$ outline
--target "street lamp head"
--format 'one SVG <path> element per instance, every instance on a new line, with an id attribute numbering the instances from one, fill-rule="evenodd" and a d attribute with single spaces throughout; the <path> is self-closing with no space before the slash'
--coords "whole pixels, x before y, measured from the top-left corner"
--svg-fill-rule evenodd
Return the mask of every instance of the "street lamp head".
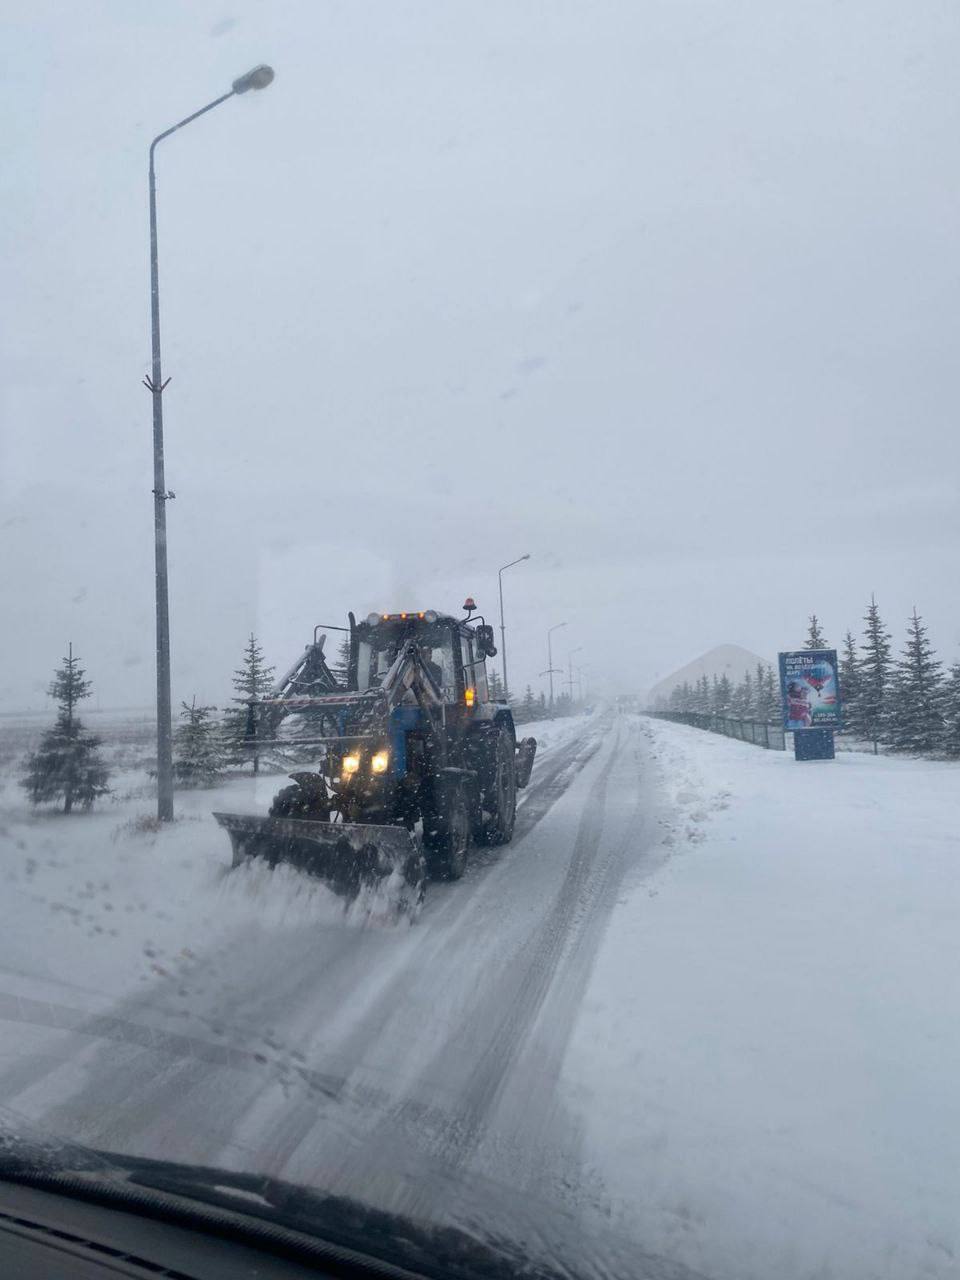
<path id="1" fill-rule="evenodd" d="M 270 66 L 263 64 L 257 66 L 233 82 L 232 87 L 233 93 L 242 94 L 250 90 L 257 90 L 265 88 L 272 83 L 275 73 Z"/>
<path id="2" fill-rule="evenodd" d="M 520 561 L 525 561 L 530 559 L 530 553 L 526 553 L 520 557 Z"/>

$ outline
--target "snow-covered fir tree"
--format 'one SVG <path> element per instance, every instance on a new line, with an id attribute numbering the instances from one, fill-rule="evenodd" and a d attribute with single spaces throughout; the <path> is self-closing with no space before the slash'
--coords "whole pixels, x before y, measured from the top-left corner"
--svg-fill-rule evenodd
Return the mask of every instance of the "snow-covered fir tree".
<path id="1" fill-rule="evenodd" d="M 776 684 L 772 667 L 762 662 L 757 664 L 755 679 L 755 688 L 756 720 L 766 723 L 776 723 L 780 717 L 780 710 Z"/>
<path id="2" fill-rule="evenodd" d="M 842 720 L 844 729 L 852 734 L 859 731 L 859 722 L 860 660 L 857 653 L 853 635 L 849 629 L 845 634 L 839 660 L 839 678 Z"/>
<path id="3" fill-rule="evenodd" d="M 710 684 L 709 707 L 709 711 L 713 714 L 720 714 L 721 709 L 720 702 L 719 677 L 714 673 Z"/>
<path id="4" fill-rule="evenodd" d="M 891 663 L 891 636 L 882 623 L 875 597 L 871 595 L 871 601 L 864 619 L 866 623 L 859 665 L 859 680 L 856 719 L 858 732 L 873 743 L 875 754 L 882 738 L 886 715 Z"/>
<path id="5" fill-rule="evenodd" d="M 692 691 L 691 710 L 704 714 L 710 714 L 712 710 L 712 697 L 710 683 L 705 677 L 701 677 L 694 683 Z"/>
<path id="6" fill-rule="evenodd" d="M 816 614 L 809 616 L 807 634 L 803 647 L 810 650 L 823 649 L 828 647 L 821 625 Z"/>
<path id="7" fill-rule="evenodd" d="M 535 698 L 529 683 L 526 687 L 520 706 L 521 711 L 525 719 L 533 719 L 535 716 L 536 705 Z"/>
<path id="8" fill-rule="evenodd" d="M 350 642 L 349 637 L 344 637 L 338 645 L 336 658 L 330 665 L 331 672 L 341 687 L 346 688 L 348 681 L 350 654 Z"/>
<path id="9" fill-rule="evenodd" d="M 504 701 L 503 690 L 503 684 L 499 674 L 496 669 L 492 665 L 487 668 L 488 691 L 490 700 L 494 702 L 500 702 Z"/>
<path id="10" fill-rule="evenodd" d="M 731 709 L 734 716 L 744 719 L 753 719 L 755 707 L 753 680 L 749 671 L 745 671 L 742 681 L 736 686 L 731 699 Z"/>
<path id="11" fill-rule="evenodd" d="M 174 769 L 176 779 L 182 785 L 188 787 L 212 787 L 223 775 L 224 759 L 217 724 L 211 717 L 217 708 L 213 706 L 197 706 L 195 695 L 190 704 L 182 702 L 181 723 L 176 732 L 174 746 L 175 750 Z"/>
<path id="12" fill-rule="evenodd" d="M 262 650 L 252 632 L 244 651 L 241 667 L 235 671 L 232 681 L 235 692 L 233 699 L 234 708 L 228 711 L 224 719 L 225 738 L 233 748 L 231 759 L 235 761 L 244 759 L 246 754 L 243 749 L 247 743 L 251 701 L 265 697 L 272 691 L 275 667 L 266 664 Z M 260 752 L 255 750 L 253 754 L 254 774 L 259 772 Z M 259 717 L 254 723 L 260 737 Z"/>
<path id="13" fill-rule="evenodd" d="M 724 673 L 718 682 L 716 688 L 717 710 L 719 714 L 728 715 L 731 713 L 731 707 L 733 691 L 729 677 Z"/>
<path id="14" fill-rule="evenodd" d="M 942 662 L 937 659 L 920 616 L 915 607 L 907 625 L 907 638 L 900 657 L 895 666 L 893 682 L 893 697 L 887 708 L 887 739 L 896 750 L 927 753 L 937 750 L 942 744 L 944 730 Z"/>
<path id="15" fill-rule="evenodd" d="M 58 702 L 58 713 L 55 725 L 43 734 L 38 749 L 28 757 L 23 784 L 34 804 L 63 800 L 63 813 L 70 813 L 75 803 L 88 811 L 98 796 L 107 793 L 109 772 L 99 753 L 100 738 L 85 732 L 76 710 L 77 704 L 90 696 L 92 686 L 73 654 L 71 644 L 48 689 L 49 696 Z"/>
<path id="16" fill-rule="evenodd" d="M 952 758 L 960 758 L 960 662 L 952 666 L 949 678 L 944 684 L 942 708 L 944 723 L 942 746 L 944 753 Z"/>

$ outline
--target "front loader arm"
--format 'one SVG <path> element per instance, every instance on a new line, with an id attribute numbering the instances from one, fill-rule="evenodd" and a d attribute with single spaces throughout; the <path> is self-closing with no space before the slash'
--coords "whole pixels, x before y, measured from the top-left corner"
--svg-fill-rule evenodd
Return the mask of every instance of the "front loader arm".
<path id="1" fill-rule="evenodd" d="M 382 681 L 381 689 L 387 700 L 388 708 L 392 710 L 401 703 L 406 692 L 412 692 L 418 704 L 428 715 L 437 711 L 443 706 L 443 695 L 423 660 L 419 647 L 415 642 L 409 642 L 403 648 Z"/>

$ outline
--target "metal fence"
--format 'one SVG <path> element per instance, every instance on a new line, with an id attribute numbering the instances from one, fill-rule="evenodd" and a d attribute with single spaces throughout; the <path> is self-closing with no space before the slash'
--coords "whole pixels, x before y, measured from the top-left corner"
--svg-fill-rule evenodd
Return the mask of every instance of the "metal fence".
<path id="1" fill-rule="evenodd" d="M 652 712 L 654 717 L 695 727 L 717 733 L 765 748 L 782 751 L 786 749 L 785 732 L 780 725 L 729 716 L 695 712 Z"/>

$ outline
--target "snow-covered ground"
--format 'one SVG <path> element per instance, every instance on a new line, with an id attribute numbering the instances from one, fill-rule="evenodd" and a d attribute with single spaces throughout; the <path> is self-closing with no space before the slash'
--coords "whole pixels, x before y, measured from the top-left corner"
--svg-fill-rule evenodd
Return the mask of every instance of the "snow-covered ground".
<path id="1" fill-rule="evenodd" d="M 621 1220 L 655 1249 L 721 1280 L 825 1279 L 868 1280 L 960 1276 L 960 768 L 956 765 L 845 753 L 834 762 L 804 763 L 687 727 L 648 720 L 651 759 L 661 777 L 662 840 L 673 856 L 626 896 L 612 917 L 585 999 L 565 1070 L 571 1103 L 586 1119 L 589 1153 Z"/>
<path id="2" fill-rule="evenodd" d="M 8 764 L 0 778 L 0 1107 L 97 1147 L 263 1171 L 478 1229 L 528 1230 L 572 1259 L 584 1229 L 608 1232 L 610 1259 L 590 1245 L 590 1276 L 681 1276 L 664 1259 L 716 1280 L 947 1280 L 958 1276 L 960 1181 L 960 887 L 960 767 L 848 753 L 831 763 L 797 764 L 787 755 L 624 713 L 522 726 L 542 744 L 510 847 L 476 852 L 461 883 L 430 886 L 421 919 L 399 927 L 351 918 L 323 887 L 284 869 L 252 865 L 228 873 L 229 842 L 209 816 L 213 809 L 264 811 L 281 778 L 236 778 L 213 791 L 177 792 L 178 822 L 159 833 L 151 827 L 152 793 L 133 739 L 121 747 L 113 794 L 88 815 L 32 814 Z"/>

